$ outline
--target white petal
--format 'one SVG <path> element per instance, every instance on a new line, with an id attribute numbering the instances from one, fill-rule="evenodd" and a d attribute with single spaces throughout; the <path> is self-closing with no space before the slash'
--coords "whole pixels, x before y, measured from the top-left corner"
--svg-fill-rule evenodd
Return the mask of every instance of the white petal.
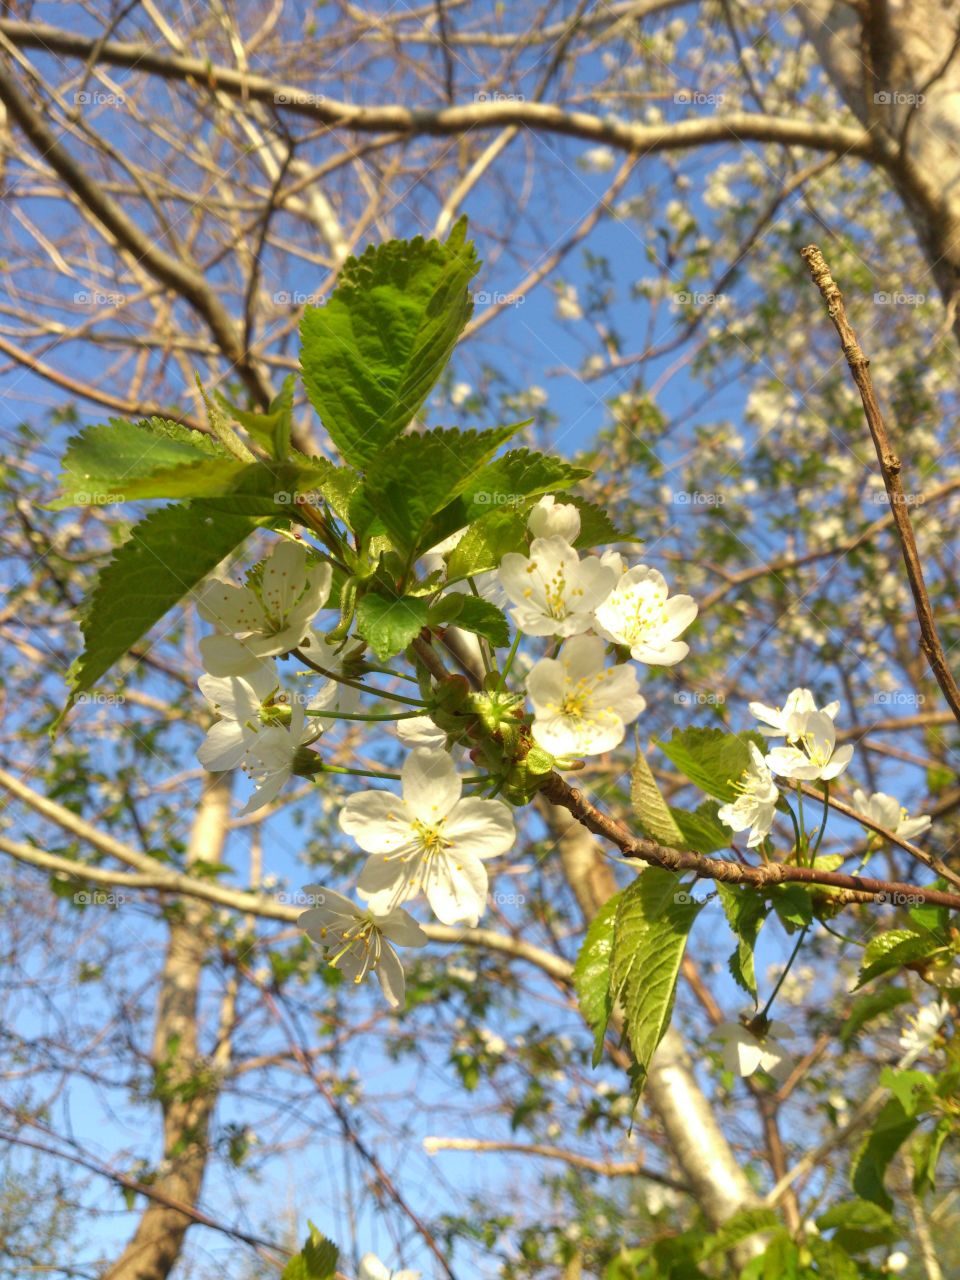
<path id="1" fill-rule="evenodd" d="M 214 677 L 225 677 L 245 674 L 254 671 L 261 665 L 262 655 L 245 639 L 241 639 L 234 636 L 217 633 L 202 638 L 199 643 L 200 654 L 205 670 Z"/>
<path id="2" fill-rule="evenodd" d="M 226 771 L 239 767 L 247 752 L 250 734 L 246 733 L 241 725 L 231 720 L 220 720 L 208 730 L 205 740 L 197 752 L 197 758 L 204 768 L 212 772 Z"/>
<path id="3" fill-rule="evenodd" d="M 196 596 L 197 609 L 202 618 L 226 632 L 246 632 L 260 629 L 265 621 L 263 610 L 259 601 L 249 588 L 215 579 L 207 584 Z"/>
<path id="4" fill-rule="evenodd" d="M 559 706 L 566 690 L 567 680 L 564 664 L 555 659 L 543 658 L 534 664 L 526 679 L 526 689 L 537 714 Z"/>
<path id="5" fill-rule="evenodd" d="M 393 852 L 414 841 L 414 833 L 403 802 L 392 793 L 370 790 L 351 795 L 339 815 L 339 825 L 344 832 L 352 836 L 365 852 L 377 854 Z"/>
<path id="6" fill-rule="evenodd" d="M 366 901 L 369 911 L 376 916 L 386 916 L 395 910 L 399 904 L 416 894 L 419 888 L 419 861 L 389 860 L 384 856 L 373 854 L 366 861 L 357 882 L 357 892 Z"/>
<path id="7" fill-rule="evenodd" d="M 402 1007 L 405 1000 L 405 974 L 401 961 L 389 942 L 382 940 L 382 948 L 379 960 L 375 967 L 375 971 L 384 995 L 390 1005 L 395 1008 Z"/>
<path id="8" fill-rule="evenodd" d="M 563 538 L 572 544 L 579 535 L 581 524 L 579 512 L 574 504 L 558 503 L 553 495 L 542 497 L 538 504 L 531 509 L 528 519 L 528 527 L 534 538 L 558 536 Z"/>
<path id="9" fill-rule="evenodd" d="M 486 904 L 488 877 L 482 861 L 470 856 L 456 858 L 452 852 L 446 857 L 434 856 L 426 866 L 423 877 L 423 889 L 433 912 L 442 923 L 449 925 L 462 922 L 475 927 Z"/>
<path id="10" fill-rule="evenodd" d="M 562 648 L 561 661 L 570 682 L 591 678 L 603 669 L 605 646 L 604 642 L 599 636 L 589 635 L 579 635 L 570 639 Z"/>
<path id="11" fill-rule="evenodd" d="M 403 798 L 409 813 L 425 823 L 433 825 L 445 818 L 461 795 L 462 783 L 451 758 L 446 752 L 417 747 L 406 758 L 401 769 Z"/>
<path id="12" fill-rule="evenodd" d="M 429 716 L 424 715 L 398 720 L 396 728 L 397 736 L 408 746 L 412 747 L 419 746 L 437 750 L 443 748 L 447 736 L 445 731 L 441 730 Z"/>
<path id="13" fill-rule="evenodd" d="M 263 604 L 274 619 L 284 620 L 306 590 L 308 553 L 305 545 L 284 540 L 276 547 L 264 564 L 261 585 Z"/>
<path id="14" fill-rule="evenodd" d="M 385 916 L 376 916 L 376 923 L 385 937 L 395 944 L 407 947 L 422 947 L 430 941 L 418 922 L 406 911 L 398 907 Z"/>
<path id="15" fill-rule="evenodd" d="M 490 858 L 506 852 L 515 844 L 516 830 L 512 814 L 507 805 L 499 800 L 469 797 L 458 801 L 443 824 L 443 836 L 452 843 L 451 857 L 464 853 L 479 858 Z"/>

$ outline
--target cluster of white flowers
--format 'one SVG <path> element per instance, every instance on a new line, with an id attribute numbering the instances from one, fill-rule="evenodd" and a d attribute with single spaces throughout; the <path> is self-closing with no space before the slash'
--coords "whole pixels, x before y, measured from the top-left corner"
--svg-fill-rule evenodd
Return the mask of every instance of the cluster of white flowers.
<path id="1" fill-rule="evenodd" d="M 630 568 L 618 553 L 581 556 L 574 546 L 582 528 L 578 507 L 546 496 L 529 512 L 530 553 L 505 554 L 498 569 L 448 586 L 448 591 L 474 590 L 496 605 L 508 605 L 520 635 L 544 640 L 549 653 L 525 665 L 531 739 L 560 761 L 614 749 L 646 705 L 630 662 L 606 662 L 610 645 L 648 665 L 674 665 L 689 651 L 679 637 L 697 614 L 690 596 L 670 597 L 663 575 L 643 564 Z M 400 771 L 401 794 L 375 788 L 352 794 L 339 810 L 339 825 L 367 855 L 356 886 L 361 905 L 319 884 L 307 887 L 313 905 L 300 916 L 301 927 L 323 949 L 328 962 L 357 984 L 372 970 L 391 1006 L 403 1003 L 405 980 L 395 946 L 422 946 L 428 937 L 401 905 L 422 895 L 441 924 L 476 926 L 488 902 L 488 860 L 504 855 L 515 843 L 516 829 L 509 804 L 490 795 L 465 794 L 453 757 L 464 749 L 431 715 L 404 710 L 396 718 L 397 737 L 407 752 Z M 358 715 L 361 688 L 344 674 L 341 654 L 347 642 L 332 643 L 313 627 L 331 592 L 331 565 L 300 541 L 284 540 L 240 585 L 214 578 L 196 595 L 199 614 L 216 629 L 199 644 L 206 672 L 199 685 L 217 720 L 197 754 L 203 766 L 216 772 L 241 768 L 256 784 L 244 813 L 271 803 L 292 775 L 318 773 L 328 768 L 313 749 L 330 720 Z M 308 697 L 283 690 L 276 660 L 291 654 L 325 679 Z M 425 574 L 442 574 L 463 529 L 421 557 Z"/>
<path id="2" fill-rule="evenodd" d="M 844 773 L 853 757 L 853 746 L 838 746 L 834 721 L 840 708 L 838 700 L 819 708 L 810 689 L 800 687 L 791 691 L 782 707 L 771 707 L 759 702 L 751 702 L 748 706 L 759 723 L 759 731 L 768 738 L 784 738 L 786 744 L 774 747 L 764 756 L 753 742 L 749 743 L 750 762 L 735 785 L 737 798 L 719 809 L 718 818 L 735 832 L 748 831 L 747 847 L 755 847 L 763 843 L 771 830 L 780 794 L 774 776 L 797 782 L 818 780 L 828 782 Z M 902 839 L 912 839 L 930 827 L 930 816 L 909 818 L 907 811 L 891 796 L 878 792 L 868 797 L 860 788 L 853 792 L 854 806 L 858 813 Z"/>

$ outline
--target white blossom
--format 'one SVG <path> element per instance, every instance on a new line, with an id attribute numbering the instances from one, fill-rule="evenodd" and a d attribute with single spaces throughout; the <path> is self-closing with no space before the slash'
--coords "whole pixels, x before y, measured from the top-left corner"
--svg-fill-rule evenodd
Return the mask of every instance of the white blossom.
<path id="1" fill-rule="evenodd" d="M 783 1078 L 789 1071 L 789 1049 L 781 1043 L 781 1038 L 791 1038 L 794 1032 L 789 1025 L 777 1020 L 771 1020 L 764 1035 L 756 1034 L 740 1022 L 724 1022 L 715 1028 L 713 1035 L 723 1043 L 722 1058 L 725 1068 L 744 1077 L 750 1076 L 760 1067 L 776 1079 Z"/>
<path id="2" fill-rule="evenodd" d="M 766 757 L 766 763 L 773 773 L 786 778 L 801 780 L 830 780 L 842 774 L 853 756 L 853 745 L 836 748 L 836 728 L 827 711 L 814 711 L 804 714 L 796 741 L 800 744 L 774 748 Z"/>
<path id="3" fill-rule="evenodd" d="M 947 1014 L 947 1005 L 931 1004 L 922 1005 L 913 1016 L 909 1016 L 899 1038 L 899 1042 L 902 1052 L 915 1056 L 919 1056 L 928 1049 L 935 1038 Z"/>
<path id="4" fill-rule="evenodd" d="M 868 797 L 862 789 L 856 789 L 853 793 L 854 808 L 873 822 L 905 840 L 910 840 L 928 829 L 932 820 L 928 814 L 911 819 L 906 811 L 895 798 L 881 792 L 877 792 Z"/>
<path id="5" fill-rule="evenodd" d="M 240 767 L 246 758 L 251 743 L 264 726 L 264 710 L 277 691 L 278 682 L 274 663 L 261 660 L 243 676 L 219 677 L 204 675 L 199 680 L 199 687 L 212 711 L 222 718 L 209 729 L 204 742 L 198 750 L 197 757 L 205 768 L 214 772 L 226 771 Z"/>
<path id="6" fill-rule="evenodd" d="M 884 1265 L 886 1271 L 891 1274 L 898 1274 L 903 1272 L 909 1266 L 909 1258 L 907 1254 L 900 1249 L 889 1254 L 886 1259 Z"/>
<path id="7" fill-rule="evenodd" d="M 719 808 L 717 815 L 722 822 L 736 832 L 750 829 L 746 847 L 752 848 L 762 843 L 772 828 L 779 792 L 771 773 L 755 743 L 749 742 L 751 761 L 735 786 L 738 793 L 736 800 Z"/>
<path id="8" fill-rule="evenodd" d="M 696 602 L 688 595 L 669 596 L 669 589 L 663 575 L 657 570 L 640 564 L 625 572 L 605 600 L 595 611 L 596 626 L 602 635 L 617 643 L 627 645 L 634 659 L 649 665 L 673 666 L 689 653 L 689 646 L 677 638 L 694 621 L 698 610 Z M 608 558 L 605 566 L 613 571 L 615 562 Z"/>
<path id="9" fill-rule="evenodd" d="M 341 970 L 350 981 L 358 985 L 372 968 L 376 974 L 385 998 L 394 1007 L 403 1006 L 405 991 L 404 969 L 392 944 L 421 948 L 429 941 L 416 920 L 400 907 L 381 915 L 360 907 L 344 896 L 321 885 L 312 884 L 302 891 L 314 904 L 298 917 L 298 926 L 325 952 L 328 964 Z"/>
<path id="10" fill-rule="evenodd" d="M 402 797 L 375 789 L 352 795 L 339 816 L 340 825 L 369 855 L 358 880 L 358 891 L 376 914 L 386 913 L 423 890 L 434 913 L 445 925 L 463 921 L 475 926 L 485 906 L 489 879 L 483 861 L 506 852 L 516 840 L 515 826 L 509 808 L 499 800 L 474 797 L 461 798 L 462 782 L 447 753 L 418 747 L 405 760 L 401 771 Z"/>
<path id="11" fill-rule="evenodd" d="M 806 715 L 818 710 L 812 693 L 808 688 L 798 687 L 791 691 L 787 698 L 783 708 L 773 708 L 759 702 L 749 702 L 750 712 L 761 722 L 760 732 L 769 737 L 786 737 L 788 743 L 795 743 L 802 734 Z M 835 719 L 840 706 L 839 701 L 833 701 L 820 710 L 831 719 Z"/>
<path id="12" fill-rule="evenodd" d="M 630 665 L 604 666 L 605 644 L 599 636 L 580 635 L 566 641 L 558 659 L 545 658 L 536 663 L 527 677 L 526 686 L 534 711 L 532 734 L 536 742 L 557 756 L 592 755 L 611 750 L 622 742 L 628 725 L 645 709 L 646 701 L 638 691 L 636 671 Z"/>
<path id="13" fill-rule="evenodd" d="M 329 597 L 332 575 L 331 565 L 313 558 L 304 544 L 283 541 L 273 550 L 259 573 L 249 578 L 246 587 L 217 579 L 209 582 L 196 597 L 198 610 L 203 619 L 217 626 L 217 633 L 200 640 L 201 655 L 206 671 L 215 676 L 237 675 L 256 667 L 262 658 L 286 653 L 297 647 L 310 632 L 310 623 Z"/>
<path id="14" fill-rule="evenodd" d="M 425 747 L 437 750 L 444 748 L 448 735 L 427 715 L 414 716 L 397 721 L 396 728 L 397 735 L 407 747 Z"/>
<path id="15" fill-rule="evenodd" d="M 533 539 L 529 558 L 519 553 L 509 553 L 503 557 L 499 571 L 500 580 L 509 599 L 516 606 L 511 612 L 516 626 L 526 634 L 536 636 L 556 635 L 566 637 L 587 631 L 592 626 L 593 612 L 605 599 L 614 585 L 615 571 L 593 555 L 582 559 L 563 537 L 553 536 Z"/>
<path id="16" fill-rule="evenodd" d="M 403 1270 L 391 1270 L 374 1253 L 367 1253 L 359 1260 L 357 1280 L 420 1280 L 421 1272 L 407 1269 Z"/>
<path id="17" fill-rule="evenodd" d="M 580 513 L 573 503 L 557 503 L 554 495 L 548 495 L 541 498 L 537 504 L 530 510 L 527 523 L 529 531 L 534 538 L 560 537 L 569 543 L 574 543 L 580 532 L 581 524 Z"/>

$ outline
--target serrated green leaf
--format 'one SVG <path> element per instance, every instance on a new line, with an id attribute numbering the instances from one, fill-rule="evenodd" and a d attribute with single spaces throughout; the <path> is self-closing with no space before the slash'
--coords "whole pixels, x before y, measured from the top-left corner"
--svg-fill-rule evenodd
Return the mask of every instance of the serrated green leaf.
<path id="1" fill-rule="evenodd" d="M 714 801 L 705 801 L 692 812 L 671 806 L 670 811 L 674 821 L 681 831 L 683 842 L 680 847 L 704 854 L 708 854 L 729 848 L 732 832 L 720 822 L 716 815 L 720 806 Z"/>
<path id="2" fill-rule="evenodd" d="M 479 635 L 487 639 L 494 648 L 507 647 L 510 643 L 510 634 L 507 620 L 502 610 L 490 602 L 482 598 L 470 595 L 464 595 L 462 605 L 454 620 L 454 624 L 459 628 Z"/>
<path id="3" fill-rule="evenodd" d="M 339 1250 L 335 1244 L 321 1234 L 312 1223 L 309 1223 L 310 1234 L 301 1252 L 290 1259 L 281 1274 L 281 1280 L 331 1280 L 335 1277 L 339 1258 Z"/>
<path id="4" fill-rule="evenodd" d="M 691 926 L 702 905 L 680 891 L 680 880 L 672 872 L 648 865 L 621 896 L 616 919 L 614 945 L 611 961 L 611 996 L 623 1004 L 626 1035 L 638 1065 L 642 1082 L 654 1052 L 669 1024 L 681 960 Z"/>
<path id="5" fill-rule="evenodd" d="M 128 538 L 101 573 L 85 607 L 81 625 L 85 643 L 84 651 L 71 669 L 71 694 L 58 725 L 79 694 L 88 690 L 177 603 L 248 537 L 260 522 L 264 503 L 258 498 L 241 497 L 160 508 L 135 525 Z"/>
<path id="6" fill-rule="evenodd" d="M 885 1104 L 857 1154 L 851 1169 L 851 1186 L 858 1196 L 879 1205 L 888 1211 L 892 1210 L 893 1203 L 884 1186 L 885 1174 L 893 1157 L 918 1124 L 918 1119 L 907 1115 L 898 1099 L 892 1096 Z"/>
<path id="7" fill-rule="evenodd" d="M 921 933 L 910 930 L 897 929 L 887 931 L 873 938 L 864 950 L 856 990 L 874 978 L 886 972 L 896 970 L 909 963 L 926 958 L 942 948 L 937 939 L 925 932 Z"/>
<path id="8" fill-rule="evenodd" d="M 527 550 L 526 514 L 518 512 L 502 510 L 488 513 L 470 526 L 448 558 L 448 581 L 454 582 L 498 567 L 504 555 L 512 551 Z"/>
<path id="9" fill-rule="evenodd" d="M 70 439 L 63 457 L 60 481 L 61 495 L 49 506 L 55 510 L 80 505 L 108 505 L 125 501 L 138 482 L 156 473 L 208 467 L 216 468 L 225 463 L 237 468 L 241 466 L 218 444 L 202 434 L 161 419 L 146 420 L 138 424 L 119 419 L 89 427 Z"/>
<path id="10" fill-rule="evenodd" d="M 858 1034 L 870 1021 L 897 1006 L 912 999 L 911 993 L 904 988 L 893 986 L 885 986 L 879 990 L 859 997 L 850 1004 L 847 1017 L 840 1029 L 839 1038 L 844 1048 L 849 1048 Z"/>
<path id="11" fill-rule="evenodd" d="M 900 1237 L 900 1230 L 888 1212 L 878 1204 L 864 1199 L 852 1199 L 834 1205 L 816 1218 L 816 1225 L 821 1232 L 833 1231 L 832 1242 L 850 1253 L 856 1253 L 885 1244 L 891 1244 Z"/>
<path id="12" fill-rule="evenodd" d="M 388 595 L 384 592 L 366 592 L 360 600 L 356 612 L 359 633 L 367 640 L 379 660 L 384 661 L 403 651 L 417 636 L 428 621 L 428 604 L 425 598 L 419 597 Z"/>
<path id="13" fill-rule="evenodd" d="M 762 740 L 755 732 L 732 734 L 718 728 L 693 727 L 675 731 L 668 742 L 658 741 L 657 745 L 679 770 L 704 792 L 722 802 L 732 802 L 738 796 L 734 786 L 750 763 L 749 741 L 762 745 Z"/>
<path id="14" fill-rule="evenodd" d="M 409 241 L 396 240 L 368 249 L 361 257 L 347 259 L 334 292 L 325 306 L 306 309 L 301 325 L 301 360 L 307 395 L 345 461 L 364 469 L 382 448 L 398 437 L 415 417 L 436 382 L 473 310 L 467 286 L 479 268 L 473 245 L 465 241 L 466 220 L 460 220 L 444 244 L 419 238 Z"/>
<path id="15" fill-rule="evenodd" d="M 574 495 L 565 495 L 564 500 L 576 506 L 580 515 L 581 527 L 580 532 L 574 543 L 577 548 L 585 549 L 621 541 L 640 541 L 632 532 L 619 530 L 605 510 L 596 504 Z"/>
<path id="16" fill-rule="evenodd" d="M 588 469 L 576 467 L 559 458 L 521 448 L 509 451 L 486 466 L 472 479 L 460 497 L 437 515 L 434 530 L 435 542 L 440 540 L 491 511 L 505 508 L 526 509 L 534 499 L 563 490 L 590 474 Z M 568 496 L 563 501 L 573 501 Z"/>
<path id="17" fill-rule="evenodd" d="M 284 380 L 281 390 L 271 403 L 266 412 L 246 410 L 233 405 L 219 392 L 214 392 L 215 397 L 237 423 L 243 426 L 254 441 L 267 451 L 272 458 L 282 461 L 288 457 L 290 448 L 295 381 L 294 375 L 290 374 Z"/>
<path id="18" fill-rule="evenodd" d="M 912 1117 L 930 1109 L 936 1092 L 936 1078 L 922 1071 L 909 1069 L 900 1070 L 887 1067 L 881 1072 L 879 1083 L 889 1089 L 894 1097 L 898 1100 L 906 1115 Z"/>
<path id="19" fill-rule="evenodd" d="M 370 462 L 362 485 L 354 495 L 350 508 L 351 526 L 359 536 L 386 532 L 395 548 L 403 555 L 409 557 L 427 550 L 453 530 L 437 526 L 432 518 L 458 496 L 496 452 L 519 428 L 520 423 L 482 432 L 439 429 L 424 433 L 404 435 L 382 450 Z"/>
<path id="20" fill-rule="evenodd" d="M 741 988 L 757 1002 L 758 994 L 755 970 L 755 951 L 758 935 L 769 910 L 763 897 L 754 890 L 717 881 L 715 886 L 728 921 L 738 940 L 737 948 L 732 954 L 728 963 L 731 975 Z"/>
<path id="21" fill-rule="evenodd" d="M 646 835 L 664 845 L 675 848 L 684 848 L 682 833 L 673 818 L 669 807 L 665 801 L 642 751 L 638 750 L 631 773 L 631 803 L 634 815 Z"/>
<path id="22" fill-rule="evenodd" d="M 768 892 L 774 908 L 780 920 L 791 933 L 794 929 L 807 927 L 813 921 L 813 899 L 811 890 L 802 885 L 789 883 L 771 887 Z"/>
<path id="23" fill-rule="evenodd" d="M 582 1016 L 594 1034 L 593 1067 L 597 1066 L 602 1058 L 604 1039 L 613 1006 L 610 990 L 610 965 L 617 911 L 621 894 L 615 894 L 602 906 L 589 926 L 574 966 L 573 979 Z"/>

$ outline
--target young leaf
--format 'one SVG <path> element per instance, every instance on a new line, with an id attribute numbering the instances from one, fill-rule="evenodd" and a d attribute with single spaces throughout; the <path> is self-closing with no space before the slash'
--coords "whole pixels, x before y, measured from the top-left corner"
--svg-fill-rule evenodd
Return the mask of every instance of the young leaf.
<path id="1" fill-rule="evenodd" d="M 219 392 L 214 392 L 215 397 L 237 423 L 243 426 L 254 441 L 267 451 L 272 458 L 281 461 L 286 459 L 290 452 L 290 447 L 295 380 L 294 375 L 290 374 L 284 380 L 281 390 L 273 400 L 265 413 L 239 408 L 233 405 Z"/>
<path id="2" fill-rule="evenodd" d="M 737 948 L 729 958 L 729 968 L 731 975 L 740 987 L 752 996 L 756 1005 L 758 998 L 754 957 L 758 935 L 769 910 L 763 897 L 757 891 L 717 881 L 716 889 L 728 921 L 738 940 Z"/>
<path id="3" fill-rule="evenodd" d="M 494 648 L 507 647 L 510 643 L 510 635 L 507 621 L 501 609 L 484 599 L 470 595 L 464 595 L 462 604 L 453 621 L 454 625 L 463 630 L 477 634 L 487 639 Z"/>
<path id="4" fill-rule="evenodd" d="M 856 989 L 860 988 L 877 976 L 930 956 L 943 949 L 942 945 L 932 934 L 900 929 L 894 929 L 875 936 L 864 950 Z"/>
<path id="5" fill-rule="evenodd" d="M 585 1021 L 594 1033 L 593 1067 L 597 1066 L 602 1058 L 605 1033 L 612 1011 L 613 1003 L 610 992 L 610 966 L 617 910 L 621 894 L 616 894 L 603 905 L 589 926 L 574 966 L 573 977 L 581 1012 Z"/>
<path id="6" fill-rule="evenodd" d="M 354 496 L 350 511 L 352 528 L 360 535 L 386 531 L 396 549 L 407 557 L 426 550 L 453 530 L 438 529 L 432 518 L 455 499 L 496 452 L 519 428 L 520 423 L 482 432 L 443 429 L 403 436 L 384 449 L 369 465 L 363 485 Z"/>
<path id="7" fill-rule="evenodd" d="M 444 243 L 423 240 L 393 241 L 368 249 L 360 258 L 348 258 L 332 296 L 324 306 L 306 309 L 301 326 L 303 375 L 308 396 L 344 460 L 360 468 L 368 467 L 382 448 L 399 436 L 419 411 L 446 364 L 473 309 L 467 286 L 479 267 L 472 243 L 465 242 L 466 224 L 462 218 Z"/>
<path id="8" fill-rule="evenodd" d="M 281 1274 L 280 1280 L 334 1280 L 340 1253 L 337 1246 L 319 1232 L 313 1224 L 308 1223 L 310 1234 L 301 1252 L 290 1259 Z"/>
<path id="9" fill-rule="evenodd" d="M 876 1203 L 866 1200 L 855 1199 L 835 1204 L 816 1218 L 816 1225 L 821 1232 L 832 1231 L 832 1242 L 850 1253 L 856 1253 L 892 1243 L 900 1237 L 900 1230 L 888 1212 Z"/>
<path id="10" fill-rule="evenodd" d="M 646 868 L 620 897 L 611 963 L 611 996 L 623 1004 L 626 1034 L 638 1065 L 641 1085 L 654 1052 L 669 1024 L 680 965 L 688 934 L 701 906 L 680 890 L 679 878 L 670 871 L 652 866 Z"/>
<path id="11" fill-rule="evenodd" d="M 512 551 L 526 550 L 527 544 L 526 515 L 520 512 L 502 510 L 490 512 L 471 525 L 448 558 L 448 581 L 452 582 L 498 567 L 504 555 Z"/>
<path id="12" fill-rule="evenodd" d="M 680 830 L 683 842 L 679 847 L 704 854 L 709 854 L 729 848 L 732 836 L 730 829 L 724 826 L 716 816 L 719 806 L 715 801 L 706 801 L 690 812 L 671 806 L 670 810 L 672 818 Z"/>
<path id="13" fill-rule="evenodd" d="M 89 427 L 70 439 L 63 457 L 60 481 L 61 494 L 49 507 L 55 510 L 76 506 L 103 505 L 126 501 L 128 491 L 137 481 L 159 472 L 227 463 L 234 467 L 240 466 L 222 446 L 201 433 L 157 418 L 135 423 L 119 419 Z"/>
<path id="14" fill-rule="evenodd" d="M 668 742 L 659 741 L 657 745 L 682 773 L 703 791 L 721 801 L 730 802 L 736 799 L 735 784 L 750 762 L 748 743 L 752 740 L 761 745 L 759 735 L 751 733 L 732 734 L 718 728 L 695 727 L 675 731 Z"/>
<path id="15" fill-rule="evenodd" d="M 677 848 L 684 848 L 682 834 L 673 818 L 669 807 L 663 797 L 643 753 L 638 749 L 631 774 L 631 803 L 634 814 L 644 833 L 661 844 Z"/>
<path id="16" fill-rule="evenodd" d="M 384 661 L 403 651 L 418 635 L 428 620 L 428 604 L 425 598 L 419 597 L 389 595 L 384 592 L 368 592 L 361 597 L 356 609 L 358 630 L 368 642 L 379 660 Z"/>
<path id="17" fill-rule="evenodd" d="M 128 538 L 101 573 L 85 608 L 81 625 L 86 647 L 70 671 L 71 695 L 56 724 L 60 723 L 80 693 L 89 690 L 95 682 L 255 529 L 262 518 L 263 502 L 257 498 L 237 498 L 230 500 L 213 500 L 160 508 L 134 526 Z"/>
<path id="18" fill-rule="evenodd" d="M 436 542 L 492 510 L 526 508 L 531 499 L 547 494 L 558 493 L 591 474 L 587 469 L 576 467 L 559 458 L 521 448 L 509 451 L 491 462 L 476 474 L 459 498 L 438 514 L 436 522 Z"/>

